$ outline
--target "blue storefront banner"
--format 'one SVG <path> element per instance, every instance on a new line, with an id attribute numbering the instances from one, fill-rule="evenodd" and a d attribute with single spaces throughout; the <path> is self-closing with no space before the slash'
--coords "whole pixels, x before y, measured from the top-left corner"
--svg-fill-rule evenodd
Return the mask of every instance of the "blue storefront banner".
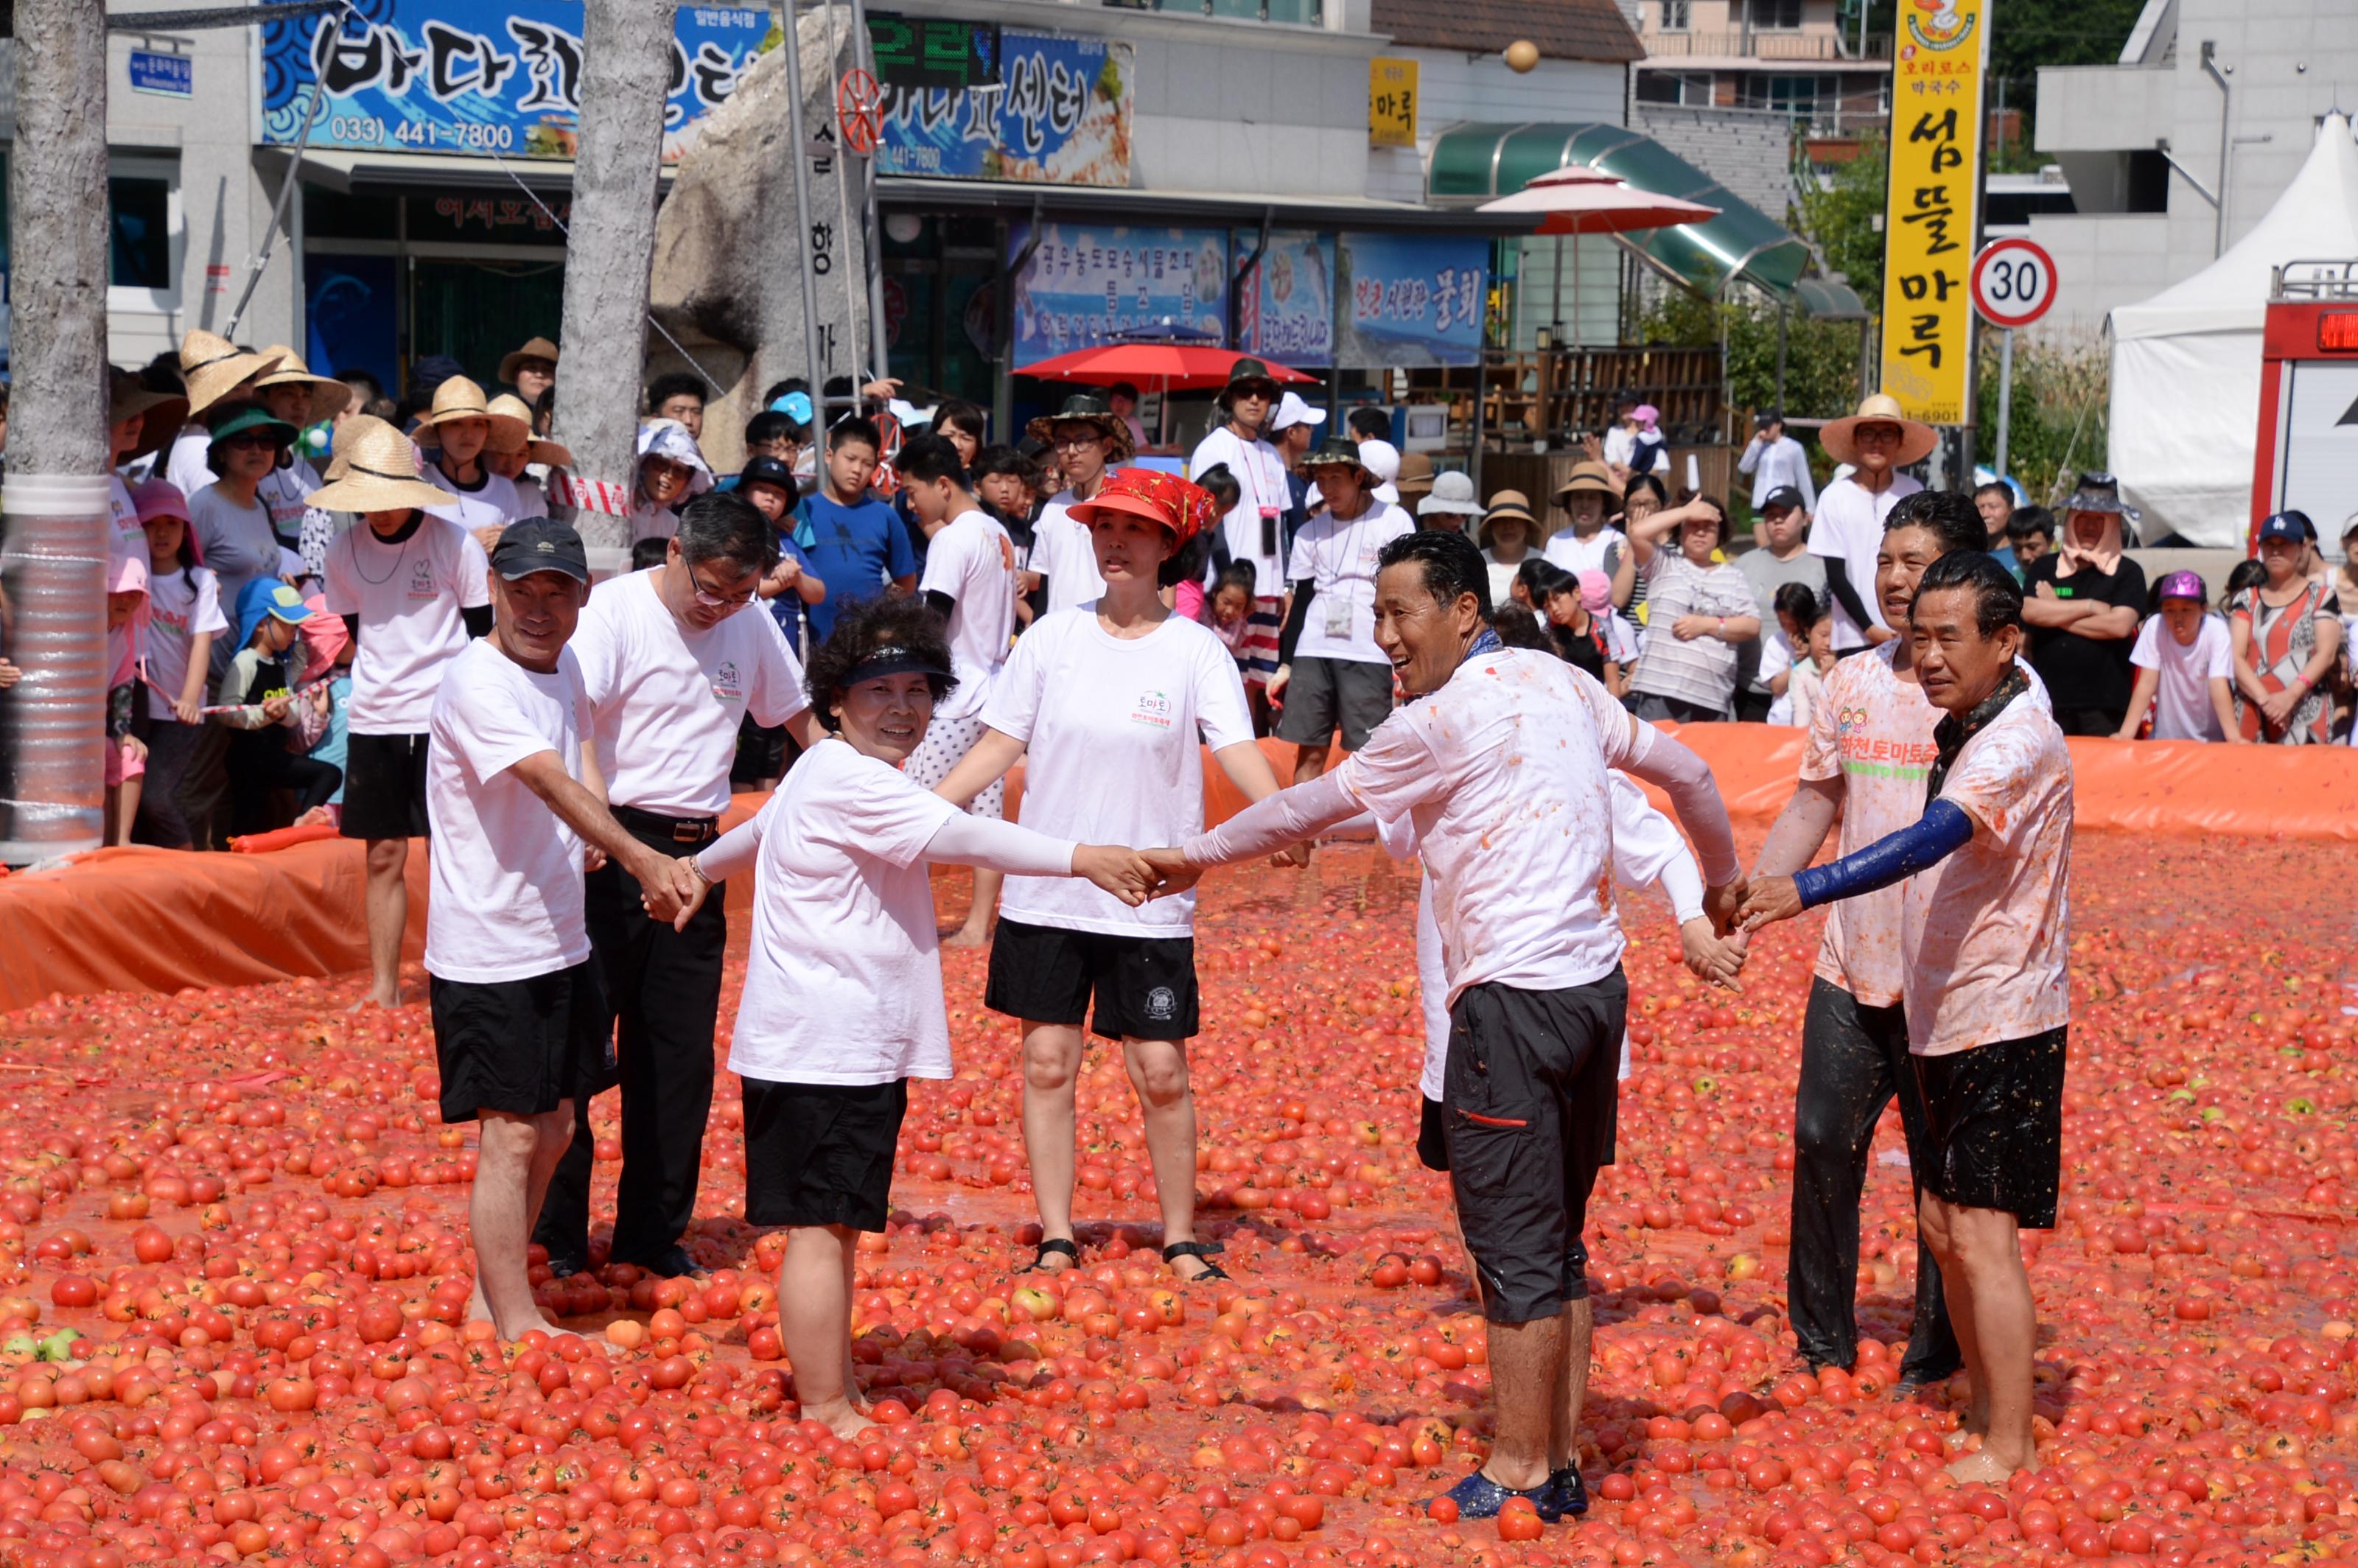
<path id="1" fill-rule="evenodd" d="M 1487 295 L 1489 241 L 1479 237 L 1363 233 L 1346 233 L 1337 247 L 1338 287 L 1346 295 L 1338 362 L 1354 367 L 1469 365 L 1479 360 Z"/>
<path id="2" fill-rule="evenodd" d="M 315 92 L 325 90 L 308 141 L 319 148 L 492 156 L 507 158 L 571 158 L 576 152 L 583 54 L 583 7 L 577 0 L 509 0 L 495 9 L 460 0 L 353 0 L 339 12 L 267 23 L 262 28 L 264 140 L 276 146 L 297 143 Z M 769 7 L 680 5 L 676 14 L 670 93 L 665 107 L 664 158 L 673 162 L 693 138 L 699 119 L 725 100 L 773 27 Z"/>
<path id="3" fill-rule="evenodd" d="M 1240 297 L 1238 343 L 1240 351 L 1265 356 L 1286 365 L 1326 366 L 1333 362 L 1335 316 L 1333 285 L 1336 237 L 1305 231 L 1273 231 L 1254 268 L 1253 283 Z M 1259 231 L 1237 231 L 1231 236 L 1236 267 L 1241 272 L 1259 243 Z"/>
<path id="4" fill-rule="evenodd" d="M 1002 28 L 997 32 L 999 85 L 990 91 L 885 86 L 882 136 L 877 164 L 880 174 L 1078 186 L 1126 187 L 1130 184 L 1134 49 L 1129 42 L 1035 35 Z M 975 48 L 987 52 L 991 32 L 978 28 Z"/>
<path id="5" fill-rule="evenodd" d="M 1020 369 L 1057 354 L 1112 341 L 1117 333 L 1169 330 L 1193 341 L 1225 341 L 1226 283 L 1229 276 L 1229 235 L 1223 230 L 1087 226 L 1052 222 L 1042 225 L 1041 242 L 1012 282 L 1014 368 Z M 1010 226 L 1010 257 L 1022 254 L 1031 234 L 1028 222 Z"/>

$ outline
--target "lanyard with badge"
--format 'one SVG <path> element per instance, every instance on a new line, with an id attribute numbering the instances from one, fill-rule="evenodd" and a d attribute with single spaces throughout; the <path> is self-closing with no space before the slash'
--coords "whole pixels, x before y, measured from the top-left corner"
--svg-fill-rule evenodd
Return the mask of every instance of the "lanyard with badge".
<path id="1" fill-rule="evenodd" d="M 1280 554 L 1279 523 L 1285 510 L 1266 499 L 1283 491 L 1282 469 L 1275 469 L 1274 455 L 1260 441 L 1236 438 L 1243 455 L 1252 488 L 1252 503 L 1256 506 L 1260 521 L 1260 556 L 1272 558 Z"/>

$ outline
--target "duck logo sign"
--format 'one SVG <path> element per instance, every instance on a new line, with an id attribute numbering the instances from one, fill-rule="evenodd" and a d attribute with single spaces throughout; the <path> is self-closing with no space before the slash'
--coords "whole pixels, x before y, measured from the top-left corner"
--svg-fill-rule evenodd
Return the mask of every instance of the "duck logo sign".
<path id="1" fill-rule="evenodd" d="M 1947 51 L 1963 45 L 1975 33 L 1980 17 L 1977 6 L 1970 8 L 1954 0 L 1911 0 L 1910 13 L 1907 18 L 1908 32 L 1917 46 L 1929 50 Z"/>

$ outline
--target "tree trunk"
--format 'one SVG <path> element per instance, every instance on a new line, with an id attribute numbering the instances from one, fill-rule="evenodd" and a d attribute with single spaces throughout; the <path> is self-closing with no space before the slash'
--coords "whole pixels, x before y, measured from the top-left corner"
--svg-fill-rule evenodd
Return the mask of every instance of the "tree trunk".
<path id="1" fill-rule="evenodd" d="M 25 673 L 0 702 L 0 858 L 21 862 L 96 847 L 102 837 L 102 726 L 105 697 L 103 585 L 108 540 L 104 304 L 107 271 L 105 38 L 102 7 L 92 0 L 22 0 L 16 5 L 16 132 L 10 165 L 13 399 L 0 564 L 0 652 Z"/>
<path id="2" fill-rule="evenodd" d="M 628 496 L 634 474 L 665 97 L 669 88 L 676 6 L 672 0 L 587 0 L 579 140 L 566 274 L 557 427 L 576 460 L 577 478 L 608 482 Z M 627 570 L 627 519 L 584 505 L 577 524 L 599 568 Z"/>

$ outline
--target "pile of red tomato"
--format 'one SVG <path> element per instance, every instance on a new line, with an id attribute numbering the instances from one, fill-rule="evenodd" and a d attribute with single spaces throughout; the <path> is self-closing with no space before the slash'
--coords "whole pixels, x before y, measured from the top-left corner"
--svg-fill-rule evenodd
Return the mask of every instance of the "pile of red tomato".
<path id="1" fill-rule="evenodd" d="M 1688 979 L 1660 903 L 1631 903 L 1634 1073 L 1590 1232 L 1599 1324 L 1582 1455 L 1595 1506 L 1580 1524 L 1457 1520 L 1426 1504 L 1485 1453 L 1489 1376 L 1442 1180 L 1417 1165 L 1413 876 L 1365 849 L 1329 849 L 1308 875 L 1252 869 L 1207 882 L 1198 942 L 1207 1028 L 1195 1048 L 1204 1224 L 1234 1282 L 1180 1286 L 1154 1254 L 1154 1184 L 1119 1054 L 1093 1051 L 1081 1083 L 1082 1269 L 1034 1275 L 1013 1030 L 980 1008 L 980 957 L 946 955 L 958 1077 L 914 1087 L 890 1228 L 860 1247 L 855 1355 L 882 1428 L 852 1444 L 798 1421 L 776 1328 L 776 1239 L 742 1224 L 742 1116 L 725 1086 L 708 1130 L 696 1280 L 657 1281 L 622 1265 L 538 1284 L 547 1312 L 590 1336 L 502 1346 L 466 1322 L 471 1130 L 439 1126 L 425 1011 L 347 1014 L 353 982 L 53 1001 L 0 1022 L 0 1563 L 37 1568 L 175 1562 L 704 1563 L 1274 1564 L 2080 1563 L 2358 1564 L 2358 1255 L 2349 1224 L 2358 1173 L 2346 878 L 2313 847 L 2082 840 L 2076 851 L 2075 989 L 2061 1220 L 2033 1241 L 2042 1465 L 2001 1488 L 1955 1487 L 1942 1473 L 1956 1394 L 1894 1390 L 1917 1257 L 1897 1117 L 1880 1130 L 1862 1225 L 1860 1360 L 1815 1379 L 1797 1363 L 1784 1314 L 1791 1084 L 1817 923 L 1781 928 L 1759 943 L 1739 999 Z M 602 1203 L 619 1154 L 606 1107 L 599 1127 Z"/>

